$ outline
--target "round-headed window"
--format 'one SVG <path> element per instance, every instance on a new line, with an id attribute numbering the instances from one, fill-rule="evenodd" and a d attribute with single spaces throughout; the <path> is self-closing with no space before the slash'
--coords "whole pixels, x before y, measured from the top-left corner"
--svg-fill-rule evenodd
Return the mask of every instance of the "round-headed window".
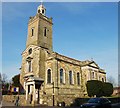
<path id="1" fill-rule="evenodd" d="M 32 48 L 30 48 L 28 52 L 30 55 L 32 52 Z"/>
<path id="2" fill-rule="evenodd" d="M 40 13 L 40 10 L 38 10 L 38 13 Z"/>

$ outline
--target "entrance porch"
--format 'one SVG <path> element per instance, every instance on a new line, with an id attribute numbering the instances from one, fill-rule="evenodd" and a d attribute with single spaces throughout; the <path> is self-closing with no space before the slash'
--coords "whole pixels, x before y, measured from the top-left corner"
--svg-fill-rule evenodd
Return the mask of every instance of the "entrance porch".
<path id="1" fill-rule="evenodd" d="M 38 104 L 40 104 L 42 99 L 40 98 L 40 94 L 41 86 L 44 81 L 43 79 L 37 77 L 31 76 L 33 77 L 29 77 L 25 78 L 25 84 L 26 98 L 26 105 L 29 104 L 33 105 Z"/>

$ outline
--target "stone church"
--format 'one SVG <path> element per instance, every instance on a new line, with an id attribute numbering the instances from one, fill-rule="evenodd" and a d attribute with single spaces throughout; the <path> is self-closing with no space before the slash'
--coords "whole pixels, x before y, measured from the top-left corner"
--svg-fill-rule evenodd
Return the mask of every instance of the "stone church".
<path id="1" fill-rule="evenodd" d="M 26 48 L 22 53 L 22 63 L 21 67 L 20 80 L 21 84 L 23 87 L 26 97 L 26 104 L 45 104 L 51 106 L 57 105 L 59 103 L 63 101 L 65 105 L 69 105 L 73 102 L 75 98 L 88 96 L 87 95 L 86 88 L 86 82 L 89 80 L 97 80 L 106 81 L 106 75 L 105 71 L 98 66 L 95 62 L 96 61 L 90 60 L 80 61 L 57 53 L 53 51 L 52 36 L 52 28 L 53 24 L 52 20 L 53 19 L 46 16 L 46 10 L 42 3 L 40 6 L 38 6 L 36 15 L 34 17 L 30 17 L 28 24 L 28 34 L 26 44 Z"/>

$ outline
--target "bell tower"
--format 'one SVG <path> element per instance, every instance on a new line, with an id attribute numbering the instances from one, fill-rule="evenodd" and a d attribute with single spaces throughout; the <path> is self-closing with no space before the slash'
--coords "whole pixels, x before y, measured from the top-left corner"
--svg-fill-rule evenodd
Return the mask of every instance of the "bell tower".
<path id="1" fill-rule="evenodd" d="M 28 47 L 30 45 L 34 45 L 47 49 L 52 51 L 53 48 L 52 43 L 52 27 L 53 23 L 52 22 L 52 18 L 48 18 L 46 15 L 46 9 L 43 5 L 42 2 L 40 6 L 38 6 L 37 11 L 37 12 L 36 16 L 30 17 L 28 24 L 28 34 L 27 38 L 26 47 Z"/>
<path id="2" fill-rule="evenodd" d="M 28 27 L 28 31 L 26 44 L 26 48 L 22 53 L 22 64 L 20 70 L 21 71 L 20 76 L 20 82 L 23 87 L 23 91 L 24 89 L 26 92 L 26 102 L 29 102 L 30 99 L 32 104 L 37 100 L 38 104 L 40 99 L 41 98 L 36 98 L 36 91 L 38 91 L 37 93 L 37 97 L 39 97 L 39 95 L 41 95 L 39 90 L 41 85 L 45 80 L 46 67 L 46 61 L 45 63 L 47 56 L 48 52 L 53 52 L 52 39 L 52 27 L 53 23 L 52 22 L 52 18 L 47 17 L 46 14 L 46 8 L 45 8 L 42 3 L 36 10 L 36 15 L 29 18 Z M 31 93 L 32 95 L 34 97 L 31 97 Z"/>

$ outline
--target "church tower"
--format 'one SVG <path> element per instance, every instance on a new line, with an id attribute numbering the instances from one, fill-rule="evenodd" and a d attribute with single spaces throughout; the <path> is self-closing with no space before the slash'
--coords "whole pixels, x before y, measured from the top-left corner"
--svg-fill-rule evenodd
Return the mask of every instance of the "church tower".
<path id="1" fill-rule="evenodd" d="M 38 5 L 37 12 L 36 16 L 32 17 L 30 17 L 28 25 L 28 34 L 26 46 L 27 47 L 30 45 L 37 45 L 37 46 L 50 50 L 51 52 L 53 48 L 52 43 L 52 27 L 53 23 L 52 22 L 52 18 L 48 18 L 46 15 L 46 10 L 44 6 L 43 5 L 42 3 L 39 7 Z"/>
<path id="2" fill-rule="evenodd" d="M 26 44 L 26 48 L 22 53 L 22 61 L 20 77 L 20 82 L 23 87 L 23 89 L 22 90 L 26 92 L 26 101 L 27 103 L 29 99 L 31 94 L 34 96 L 31 98 L 31 102 L 33 103 L 37 100 L 39 104 L 40 99 L 39 101 L 40 98 L 38 98 L 40 92 L 39 92 L 41 84 L 45 81 L 45 73 L 46 67 L 45 60 L 46 62 L 48 52 L 53 52 L 52 39 L 52 27 L 53 23 L 52 22 L 52 18 L 47 17 L 46 14 L 46 10 L 42 3 L 40 6 L 38 6 L 36 15 L 32 17 L 30 17 L 28 24 L 28 31 Z M 37 98 L 35 95 L 37 90 Z"/>

